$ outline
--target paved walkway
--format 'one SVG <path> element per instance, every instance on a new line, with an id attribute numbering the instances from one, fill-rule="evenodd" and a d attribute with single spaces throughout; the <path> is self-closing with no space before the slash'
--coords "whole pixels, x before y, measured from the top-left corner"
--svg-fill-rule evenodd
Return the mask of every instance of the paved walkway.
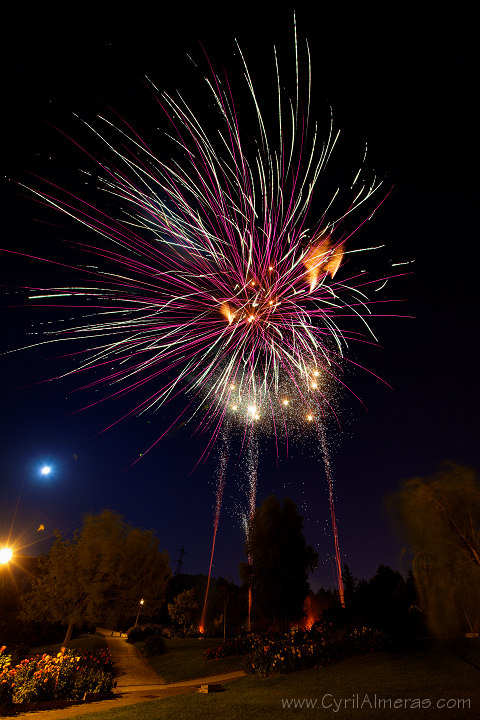
<path id="1" fill-rule="evenodd" d="M 157 675 L 146 660 L 133 645 L 127 643 L 126 639 L 118 636 L 113 637 L 111 630 L 97 628 L 97 632 L 104 636 L 110 650 L 117 675 L 117 686 L 112 699 L 95 702 L 74 705 L 64 708 L 52 710 L 41 710 L 15 715 L 15 719 L 62 720 L 92 713 L 111 710 L 128 705 L 145 702 L 174 695 L 195 692 L 202 684 L 211 683 L 222 683 L 244 676 L 244 671 L 238 671 L 173 683 L 165 683 L 164 679 Z"/>

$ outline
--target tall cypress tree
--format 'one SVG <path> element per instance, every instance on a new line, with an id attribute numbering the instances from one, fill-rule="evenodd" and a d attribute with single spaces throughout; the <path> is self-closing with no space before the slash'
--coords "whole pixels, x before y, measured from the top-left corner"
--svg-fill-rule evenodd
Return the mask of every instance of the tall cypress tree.
<path id="1" fill-rule="evenodd" d="M 303 603 L 309 590 L 308 573 L 316 568 L 318 561 L 318 555 L 311 546 L 307 545 L 303 532 L 303 521 L 294 502 L 290 499 L 285 499 L 282 504 L 273 494 L 256 510 L 249 527 L 246 545 L 246 553 L 251 563 L 242 563 L 241 570 L 242 577 L 252 583 L 254 604 L 266 618 L 271 620 L 276 630 L 284 631 L 290 622 L 301 619 L 303 615 Z"/>

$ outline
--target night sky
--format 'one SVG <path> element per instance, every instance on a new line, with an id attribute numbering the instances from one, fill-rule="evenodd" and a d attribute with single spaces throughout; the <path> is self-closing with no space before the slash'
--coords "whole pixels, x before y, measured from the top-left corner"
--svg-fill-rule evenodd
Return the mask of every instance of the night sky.
<path id="1" fill-rule="evenodd" d="M 357 239 L 361 245 L 384 245 L 383 262 L 416 261 L 404 267 L 412 274 L 388 282 L 381 299 L 402 300 L 387 311 L 413 318 L 379 318 L 372 323 L 381 348 L 352 347 L 352 358 L 385 380 L 391 388 L 360 370 L 349 369 L 345 380 L 367 407 L 345 392 L 340 399 L 341 428 L 331 423 L 332 465 L 342 555 L 356 577 L 371 577 L 381 562 L 406 572 L 409 563 L 401 559 L 402 544 L 384 508 L 385 498 L 407 477 L 432 474 L 443 459 L 480 468 L 480 445 L 477 440 L 478 390 L 477 358 L 478 128 L 478 60 L 469 33 L 472 17 L 408 14 L 389 18 L 341 6 L 329 11 L 301 3 L 296 6 L 299 39 L 308 38 L 312 53 L 314 114 L 323 124 L 331 106 L 345 143 L 332 160 L 333 177 L 358 165 L 368 141 L 368 163 L 393 191 Z M 37 203 L 12 180 L 35 186 L 37 174 L 67 187 L 78 182 L 78 169 L 87 163 L 60 131 L 84 142 L 86 134 L 72 112 L 88 120 L 110 108 L 126 119 L 163 154 L 170 148 L 162 136 L 160 112 L 142 78 L 147 74 L 162 91 L 180 88 L 184 97 L 200 104 L 206 96 L 202 76 L 187 56 L 205 68 L 203 48 L 217 71 L 225 69 L 241 89 L 240 64 L 233 39 L 238 38 L 263 103 L 273 102 L 273 44 L 277 46 L 288 80 L 293 61 L 292 7 L 273 15 L 243 4 L 233 12 L 208 3 L 191 11 L 188 6 L 153 11 L 131 4 L 128 15 L 83 12 L 66 20 L 52 13 L 9 18 L 2 53 L 3 147 L 2 222 L 1 247 L 49 258 L 75 260 L 71 250 L 62 249 L 64 239 L 81 239 L 83 229 Z M 184 572 L 208 571 L 214 502 L 215 454 L 192 472 L 206 441 L 192 436 L 194 425 L 178 427 L 132 467 L 139 455 L 171 421 L 175 407 L 123 422 L 106 432 L 100 432 L 133 405 L 129 397 L 76 412 L 99 399 L 91 391 L 77 392 L 78 378 L 41 383 L 71 367 L 54 348 L 45 346 L 0 357 L 1 398 L 0 529 L 8 528 L 16 511 L 13 536 L 20 536 L 29 553 L 44 551 L 55 528 L 67 533 L 80 525 L 83 513 L 112 508 L 136 526 L 155 528 L 175 567 L 181 546 L 185 546 Z M 320 562 L 311 584 L 333 586 L 331 533 L 325 478 L 321 459 L 310 443 L 293 443 L 289 457 L 277 460 L 272 440 L 261 438 L 258 495 L 260 501 L 271 493 L 294 498 L 305 517 L 307 539 L 319 552 Z M 59 321 L 58 309 L 32 308 L 15 286 L 64 284 L 66 276 L 40 262 L 1 253 L 2 350 L 9 351 L 42 337 L 29 335 Z M 240 470 L 233 461 L 229 467 L 213 573 L 238 580 L 238 564 L 244 557 L 238 507 L 246 504 Z M 39 476 L 44 462 L 52 465 L 51 477 Z"/>

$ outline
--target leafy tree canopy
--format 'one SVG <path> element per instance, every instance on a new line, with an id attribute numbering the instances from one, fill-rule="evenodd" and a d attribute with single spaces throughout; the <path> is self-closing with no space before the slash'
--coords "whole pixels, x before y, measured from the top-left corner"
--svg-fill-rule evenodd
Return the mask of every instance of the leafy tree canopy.
<path id="1" fill-rule="evenodd" d="M 389 499 L 395 511 L 409 543 L 414 556 L 412 569 L 421 607 L 426 616 L 429 629 L 436 634 L 466 630 L 480 630 L 480 480 L 473 469 L 445 461 L 436 474 L 426 478 L 418 477 L 405 481 L 399 493 Z"/>
<path id="2" fill-rule="evenodd" d="M 103 624 L 109 627 L 118 627 L 135 613 L 140 598 L 145 599 L 145 606 L 150 614 L 158 611 L 164 602 L 165 588 L 171 574 L 167 552 L 159 550 L 159 541 L 152 532 L 130 526 L 118 514 L 105 509 L 101 514 L 86 516 L 81 530 L 76 532 L 73 539 L 64 538 L 58 533 L 49 553 L 41 559 L 39 571 L 30 591 L 23 599 L 23 618 L 31 620 L 45 620 L 64 623 L 70 626 L 84 623 Z"/>
<path id="3" fill-rule="evenodd" d="M 191 588 L 193 589 L 186 590 L 177 595 L 173 602 L 168 604 L 168 611 L 172 620 L 185 631 L 188 627 L 192 625 L 197 618 L 199 609 L 198 596 L 197 588 Z"/>

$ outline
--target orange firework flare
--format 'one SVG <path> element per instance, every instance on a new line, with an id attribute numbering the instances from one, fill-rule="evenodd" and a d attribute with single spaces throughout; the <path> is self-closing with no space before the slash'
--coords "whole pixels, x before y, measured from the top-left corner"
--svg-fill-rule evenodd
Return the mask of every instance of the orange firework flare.
<path id="1" fill-rule="evenodd" d="M 321 279 L 327 275 L 329 275 L 333 278 L 337 271 L 342 261 L 344 252 L 343 244 L 333 245 L 331 238 L 328 236 L 312 246 L 311 246 L 303 260 L 310 286 L 310 292 L 312 292 L 318 284 Z"/>
<path id="2" fill-rule="evenodd" d="M 221 304 L 220 311 L 222 315 L 226 318 L 229 324 L 231 324 L 233 319 L 233 314 L 228 303 L 226 302 L 225 302 Z"/>
<path id="3" fill-rule="evenodd" d="M 306 616 L 304 622 L 304 626 L 306 630 L 310 630 L 316 620 L 315 614 L 312 605 L 312 598 L 309 594 L 305 599 L 303 609 Z"/>

